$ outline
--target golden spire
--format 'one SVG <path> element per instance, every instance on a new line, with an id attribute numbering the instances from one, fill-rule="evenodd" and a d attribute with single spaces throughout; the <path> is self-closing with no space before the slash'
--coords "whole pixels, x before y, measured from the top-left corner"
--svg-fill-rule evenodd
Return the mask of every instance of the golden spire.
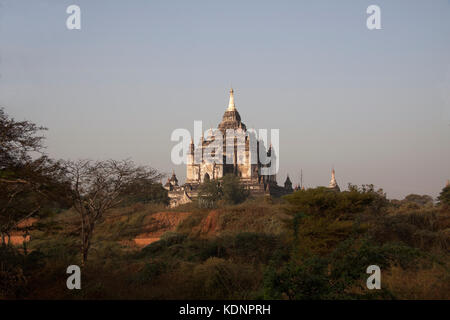
<path id="1" fill-rule="evenodd" d="M 229 106 L 228 104 L 227 112 L 228 111 L 234 111 L 236 110 L 234 102 L 234 91 L 232 87 L 230 90 Z"/>

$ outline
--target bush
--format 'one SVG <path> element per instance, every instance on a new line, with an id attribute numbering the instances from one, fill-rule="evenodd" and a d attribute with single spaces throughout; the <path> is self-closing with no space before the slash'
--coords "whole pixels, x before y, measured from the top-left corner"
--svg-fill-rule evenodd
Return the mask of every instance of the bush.
<path id="1" fill-rule="evenodd" d="M 398 244 L 391 243 L 379 246 L 367 239 L 360 240 L 349 239 L 340 243 L 332 253 L 321 256 L 315 255 L 299 261 L 292 260 L 278 269 L 274 264 L 266 270 L 264 283 L 265 289 L 265 298 L 272 299 L 279 299 L 285 297 L 291 299 L 334 299 L 367 298 L 373 296 L 365 291 L 362 285 L 367 277 L 366 268 L 370 265 L 378 265 L 383 271 L 392 265 L 399 265 L 403 267 L 409 267 L 417 262 L 420 252 L 413 248 Z M 391 296 L 387 290 L 383 289 L 375 294 L 383 296 Z"/>
<path id="2" fill-rule="evenodd" d="M 449 207 L 450 205 L 450 184 L 443 188 L 443 189 L 440 194 L 438 198 L 440 204 L 444 206 Z"/>
<path id="3" fill-rule="evenodd" d="M 125 191 L 123 196 L 122 207 L 127 206 L 134 203 L 158 203 L 168 205 L 170 201 L 168 195 L 168 191 L 163 187 L 161 183 L 157 183 L 143 179 L 136 181 L 128 187 Z"/>
<path id="4" fill-rule="evenodd" d="M 165 261 L 153 260 L 153 261 L 146 263 L 142 269 L 134 276 L 132 278 L 132 282 L 135 282 L 139 284 L 151 282 L 155 281 L 156 278 L 167 271 L 167 267 L 168 267 L 167 263 Z"/>
<path id="5" fill-rule="evenodd" d="M 201 184 L 199 189 L 198 196 L 198 204 L 200 208 L 211 208 L 215 207 L 216 203 L 222 198 L 222 190 L 218 181 L 216 180 L 208 180 Z"/>
<path id="6" fill-rule="evenodd" d="M 194 291 L 192 295 L 199 299 L 248 299 L 252 292 L 257 288 L 258 280 L 255 276 L 253 269 L 247 265 L 239 264 L 235 264 L 230 261 L 219 258 L 213 257 L 194 268 L 192 276 L 192 287 Z"/>
<path id="7" fill-rule="evenodd" d="M 281 299 L 286 297 L 291 300 L 299 300 L 310 299 L 314 300 L 327 298 L 329 294 L 330 290 L 329 280 L 326 274 L 327 263 L 324 258 L 314 257 L 307 260 L 303 263 L 299 265 L 292 262 L 284 266 L 279 273 L 273 266 L 266 270 L 264 282 L 265 289 L 264 291 L 266 299 Z"/>
<path id="8" fill-rule="evenodd" d="M 240 183 L 240 178 L 232 174 L 228 174 L 223 177 L 222 183 L 223 197 L 224 201 L 228 204 L 238 204 L 243 202 L 247 199 L 249 195 L 249 191 Z"/>
<path id="9" fill-rule="evenodd" d="M 253 264 L 266 263 L 276 256 L 284 256 L 288 254 L 286 246 L 279 237 L 268 234 L 245 232 L 234 235 L 223 236 L 217 239 L 218 246 L 217 251 L 221 257 L 226 257 L 236 261 L 240 261 Z"/>
<path id="10" fill-rule="evenodd" d="M 27 286 L 29 278 L 36 272 L 43 267 L 43 255 L 38 251 L 31 252 L 29 255 L 23 255 L 15 248 L 3 245 L 0 245 L 0 299 L 13 298 L 20 298 L 27 294 L 29 290 Z"/>
<path id="11" fill-rule="evenodd" d="M 408 194 L 402 201 L 403 204 L 415 204 L 419 207 L 429 206 L 432 207 L 433 205 L 433 198 L 430 196 L 426 195 Z"/>
<path id="12" fill-rule="evenodd" d="M 201 208 L 214 208 L 221 199 L 226 204 L 238 204 L 243 202 L 247 199 L 249 195 L 249 191 L 240 183 L 240 178 L 232 174 L 227 174 L 220 180 L 208 180 L 203 183 L 200 187 L 198 197 L 198 203 Z"/>
<path id="13" fill-rule="evenodd" d="M 284 197 L 291 205 L 291 212 L 295 213 L 300 212 L 311 215 L 318 216 L 329 216 L 336 217 L 348 214 L 352 214 L 366 211 L 379 212 L 388 203 L 382 190 L 375 191 L 372 185 L 366 186 L 359 188 L 349 184 L 349 191 L 337 192 L 324 187 L 313 188 L 305 190 L 298 191 Z"/>
<path id="14" fill-rule="evenodd" d="M 426 250 L 442 250 L 446 251 L 450 246 L 450 237 L 446 234 L 445 229 L 449 227 L 444 222 L 448 213 L 440 212 L 434 209 L 422 209 L 404 213 L 388 215 L 380 218 L 375 222 L 369 232 L 372 238 L 379 243 L 394 242 L 399 242 L 414 247 Z"/>

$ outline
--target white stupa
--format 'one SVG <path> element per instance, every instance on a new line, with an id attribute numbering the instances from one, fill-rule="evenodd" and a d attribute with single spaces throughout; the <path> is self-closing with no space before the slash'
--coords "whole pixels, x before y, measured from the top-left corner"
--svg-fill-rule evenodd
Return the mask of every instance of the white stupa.
<path id="1" fill-rule="evenodd" d="M 340 189 L 336 181 L 335 175 L 335 171 L 333 167 L 332 172 L 331 178 L 328 188 L 336 191 L 340 191 Z"/>

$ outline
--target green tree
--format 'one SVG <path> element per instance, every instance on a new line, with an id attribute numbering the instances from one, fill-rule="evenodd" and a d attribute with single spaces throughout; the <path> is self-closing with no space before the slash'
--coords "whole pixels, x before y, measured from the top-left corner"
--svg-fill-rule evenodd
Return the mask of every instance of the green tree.
<path id="1" fill-rule="evenodd" d="M 46 128 L 40 127 L 29 121 L 16 121 L 10 117 L 0 108 L 0 226 L 1 242 L 5 244 L 5 238 L 10 238 L 10 233 L 17 228 L 21 222 L 44 211 L 48 207 L 63 205 L 64 194 L 68 187 L 66 182 L 63 168 L 60 163 L 53 161 L 42 153 L 44 137 L 38 133 Z"/>
<path id="2" fill-rule="evenodd" d="M 278 266 L 272 265 L 266 269 L 264 283 L 265 299 L 277 299 L 285 297 L 295 300 L 314 299 L 337 299 L 366 298 L 379 296 L 384 297 L 390 297 L 390 292 L 385 289 L 375 292 L 368 292 L 364 290 L 364 281 L 367 277 L 366 268 L 370 265 L 375 264 L 386 270 L 392 265 L 409 266 L 413 268 L 417 265 L 420 254 L 419 250 L 401 244 L 389 243 L 379 245 L 367 238 L 356 239 L 350 238 L 339 243 L 331 253 L 324 255 L 315 255 L 299 260 L 292 259 L 285 264 Z"/>
<path id="3" fill-rule="evenodd" d="M 209 208 L 213 208 L 222 197 L 222 190 L 218 180 L 212 179 L 214 180 L 205 180 L 199 188 L 198 197 L 198 203 L 200 207 Z"/>
<path id="4" fill-rule="evenodd" d="M 231 204 L 236 204 L 240 203 L 244 201 L 248 198 L 249 194 L 249 190 L 244 187 L 241 183 L 239 177 L 232 174 L 228 174 L 223 177 L 222 182 L 222 186 L 223 198 L 226 203 Z"/>
<path id="5" fill-rule="evenodd" d="M 414 204 L 420 207 L 425 206 L 433 206 L 433 199 L 431 196 L 427 195 L 410 194 L 406 196 L 402 202 L 406 204 L 410 204 L 408 203 Z"/>
<path id="6" fill-rule="evenodd" d="M 443 188 L 438 198 L 439 204 L 443 205 L 444 206 L 450 206 L 450 184 Z"/>
<path id="7" fill-rule="evenodd" d="M 159 183 L 155 183 L 154 179 L 150 180 L 146 179 L 141 179 L 130 185 L 124 192 L 125 196 L 125 201 L 121 204 L 126 205 L 137 202 L 150 203 L 161 203 L 167 205 L 171 202 L 168 196 L 168 191 Z"/>
<path id="8" fill-rule="evenodd" d="M 324 187 L 313 188 L 305 190 L 301 190 L 284 197 L 291 205 L 292 213 L 303 212 L 308 215 L 337 217 L 343 214 L 350 214 L 362 212 L 366 210 L 377 212 L 387 205 L 387 201 L 385 195 L 381 189 L 375 191 L 373 185 L 364 185 L 360 187 L 353 185 L 349 185 L 349 191 L 337 192 Z"/>

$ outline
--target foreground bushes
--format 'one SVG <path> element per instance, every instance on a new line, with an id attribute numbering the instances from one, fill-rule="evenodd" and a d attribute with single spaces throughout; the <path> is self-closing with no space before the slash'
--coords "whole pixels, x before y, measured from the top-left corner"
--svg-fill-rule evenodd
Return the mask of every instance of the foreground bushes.
<path id="1" fill-rule="evenodd" d="M 374 295 L 378 297 L 391 297 L 392 293 L 385 289 L 380 291 L 370 292 L 365 288 L 366 268 L 370 265 L 378 265 L 382 270 L 386 270 L 392 265 L 397 264 L 409 267 L 415 263 L 420 255 L 419 251 L 409 247 L 393 244 L 378 246 L 367 240 L 359 241 L 353 239 L 342 242 L 331 254 L 324 256 L 318 256 L 314 255 L 297 262 L 293 260 L 278 269 L 274 267 L 268 268 L 265 275 L 265 298 L 272 299 L 288 298 L 293 299 L 336 299 L 369 298 Z"/>
<path id="2" fill-rule="evenodd" d="M 30 247 L 37 260 L 38 270 L 32 270 L 22 261 L 29 259 L 15 251 L 2 258 L 8 262 L 1 279 L 3 288 L 15 287 L 14 291 L 4 292 L 8 297 L 76 299 L 264 299 L 402 299 L 406 298 L 425 299 L 430 298 L 449 299 L 449 265 L 448 244 L 450 213 L 444 207 L 431 206 L 425 196 L 410 197 L 399 205 L 386 202 L 383 194 L 367 186 L 338 194 L 321 188 L 298 192 L 282 200 L 276 200 L 271 203 L 251 199 L 238 205 L 221 205 L 218 209 L 212 210 L 188 207 L 194 212 L 180 224 L 175 232 L 167 232 L 161 239 L 140 250 L 133 249 L 123 243 L 139 233 L 143 219 L 159 209 L 142 205 L 119 209 L 100 225 L 93 246 L 92 260 L 83 270 L 83 290 L 74 293 L 65 288 L 65 268 L 70 264 L 80 262 L 76 249 L 79 244 L 74 234 L 70 211 L 50 221 L 42 220 L 41 231 L 34 230 Z M 367 278 L 366 268 L 373 264 L 380 266 L 382 271 L 382 290 L 367 291 L 365 282 Z M 186 211 L 187 207 L 175 210 Z"/>
<path id="3" fill-rule="evenodd" d="M 32 275 L 43 266 L 42 254 L 39 252 L 32 252 L 31 254 L 25 255 L 19 252 L 19 251 L 12 247 L 4 245 L 0 245 L 0 299 L 13 298 L 24 298 L 29 292 L 28 282 Z"/>

